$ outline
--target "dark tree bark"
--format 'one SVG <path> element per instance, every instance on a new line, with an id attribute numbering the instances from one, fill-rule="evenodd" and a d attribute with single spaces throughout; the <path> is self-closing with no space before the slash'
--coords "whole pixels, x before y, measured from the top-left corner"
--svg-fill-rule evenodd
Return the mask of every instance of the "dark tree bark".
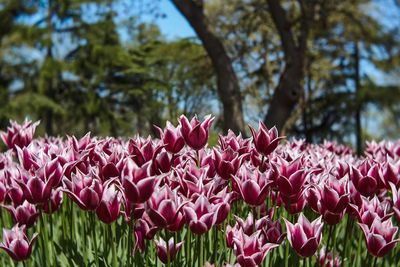
<path id="1" fill-rule="evenodd" d="M 304 67 L 306 48 L 307 50 L 307 39 L 309 32 L 309 16 L 313 16 L 308 9 L 305 0 L 298 1 L 301 8 L 300 31 L 299 37 L 295 39 L 291 23 L 288 19 L 285 9 L 281 5 L 280 0 L 267 0 L 268 5 L 271 16 L 280 37 L 284 53 L 285 65 L 284 69 L 280 77 L 278 85 L 273 94 L 268 111 L 264 119 L 264 123 L 269 127 L 275 126 L 281 131 L 298 103 L 303 92 Z"/>
<path id="2" fill-rule="evenodd" d="M 356 149 L 357 155 L 361 155 L 363 147 L 362 144 L 362 135 L 361 114 L 362 104 L 360 98 L 360 68 L 359 64 L 360 62 L 359 49 L 358 42 L 354 42 L 354 71 L 355 93 L 356 102 L 355 119 L 355 125 L 356 145 Z"/>
<path id="3" fill-rule="evenodd" d="M 232 65 L 232 61 L 228 55 L 224 47 L 222 42 L 212 31 L 203 9 L 203 1 L 185 0 L 170 0 L 182 14 L 190 24 L 198 36 L 211 60 L 217 76 L 217 89 L 219 97 L 223 107 L 223 125 L 224 131 L 230 129 L 235 132 L 244 131 L 244 122 L 242 106 L 242 98 L 238 80 Z"/>

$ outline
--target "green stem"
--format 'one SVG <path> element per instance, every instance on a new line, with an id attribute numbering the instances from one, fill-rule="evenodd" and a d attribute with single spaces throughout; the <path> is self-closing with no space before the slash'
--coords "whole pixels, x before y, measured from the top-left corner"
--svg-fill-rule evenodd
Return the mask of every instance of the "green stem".
<path id="1" fill-rule="evenodd" d="M 333 259 L 335 262 L 336 254 L 336 237 L 337 239 L 336 231 L 336 227 L 334 226 L 330 226 L 333 227 L 333 244 L 332 248 L 333 252 Z"/>
<path id="2" fill-rule="evenodd" d="M 169 234 L 167 229 L 165 229 L 165 234 L 166 244 L 167 258 L 167 262 L 166 266 L 169 267 L 170 267 L 171 260 L 170 257 L 170 250 L 171 248 L 169 246 Z"/>
<path id="3" fill-rule="evenodd" d="M 132 251 L 132 247 L 135 242 L 136 242 L 133 229 L 134 229 L 134 224 L 133 217 L 128 223 L 129 228 L 128 231 L 128 245 L 127 258 L 127 262 L 130 267 L 132 260 L 132 254 L 131 256 Z"/>
<path id="4" fill-rule="evenodd" d="M 371 266 L 376 267 L 377 265 L 377 263 L 378 257 L 374 257 L 373 265 Z"/>
<path id="5" fill-rule="evenodd" d="M 200 252 L 199 261 L 198 261 L 199 263 L 199 267 L 203 267 L 204 266 L 204 262 L 203 255 L 204 254 L 203 249 L 204 251 L 203 244 L 203 239 L 204 239 L 203 235 L 200 235 L 199 240 L 200 238 Z"/>
<path id="6" fill-rule="evenodd" d="M 200 151 L 196 150 L 196 159 L 197 167 L 200 168 L 200 164 L 201 165 L 199 152 Z"/>
<path id="7" fill-rule="evenodd" d="M 189 265 L 187 266 L 192 266 L 191 259 L 191 249 L 190 251 L 191 240 L 190 233 L 191 235 L 189 228 L 187 228 L 186 236 L 187 234 L 186 243 L 186 252 L 187 262 Z"/>
<path id="8" fill-rule="evenodd" d="M 52 247 L 50 243 L 49 245 L 49 242 L 46 227 L 47 229 L 47 226 L 44 220 L 44 213 L 42 209 L 40 212 L 40 216 L 41 234 L 43 250 L 43 260 L 47 259 L 46 255 L 48 256 L 50 265 L 52 266 L 53 262 L 52 251 Z M 49 255 L 47 255 L 46 250 L 47 247 L 47 251 Z"/>
<path id="9" fill-rule="evenodd" d="M 345 230 L 344 241 L 344 245 L 343 247 L 342 254 L 345 258 L 346 252 L 346 251 L 348 240 L 348 234 L 351 222 L 351 218 L 348 216 L 347 215 L 346 231 Z"/>
<path id="10" fill-rule="evenodd" d="M 358 243 L 357 252 L 356 257 L 357 257 L 356 261 L 354 261 L 355 266 L 359 266 L 360 265 L 361 257 L 360 258 L 361 254 L 360 256 L 361 252 L 362 238 L 362 233 L 360 232 Z"/>
<path id="11" fill-rule="evenodd" d="M 329 232 L 328 236 L 327 243 L 325 251 L 325 254 L 322 266 L 325 266 L 325 264 L 328 252 L 329 252 L 329 247 L 332 234 L 333 226 L 330 226 L 329 228 Z"/>
<path id="12" fill-rule="evenodd" d="M 94 252 L 95 262 L 96 266 L 99 267 L 98 247 L 97 245 L 96 228 L 96 222 L 95 215 L 93 212 L 90 214 L 91 222 L 91 231 L 92 237 L 94 244 L 94 249 L 93 247 Z"/>
<path id="13" fill-rule="evenodd" d="M 112 249 L 112 265 L 113 267 L 117 267 L 118 266 L 117 261 L 116 244 L 116 223 L 111 223 L 109 227 L 110 227 L 110 232 L 112 244 L 111 243 Z"/>
<path id="14" fill-rule="evenodd" d="M 285 267 L 288 267 L 289 265 L 289 249 L 290 245 L 288 241 L 285 242 L 287 242 L 285 250 Z"/>

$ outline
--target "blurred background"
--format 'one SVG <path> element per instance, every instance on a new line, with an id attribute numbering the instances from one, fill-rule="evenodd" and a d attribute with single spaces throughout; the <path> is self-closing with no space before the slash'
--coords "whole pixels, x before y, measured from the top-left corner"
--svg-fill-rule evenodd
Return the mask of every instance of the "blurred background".
<path id="1" fill-rule="evenodd" d="M 359 149 L 365 140 L 400 138 L 400 2 L 396 0 L 218 0 L 87 0 L 52 0 L 42 1 L 0 0 L 0 128 L 5 129 L 10 118 L 22 121 L 25 117 L 42 121 L 38 132 L 54 135 L 74 134 L 79 136 L 90 130 L 95 135 L 131 136 L 137 133 L 144 135 L 153 134 L 153 124 L 163 125 L 167 119 L 175 123 L 180 114 L 203 116 L 212 112 L 217 118 L 215 125 L 216 132 L 226 132 L 228 128 L 248 134 L 247 124 L 256 124 L 260 119 L 269 127 L 276 125 L 281 132 L 288 136 L 304 138 L 311 143 L 329 139 L 352 144 Z"/>

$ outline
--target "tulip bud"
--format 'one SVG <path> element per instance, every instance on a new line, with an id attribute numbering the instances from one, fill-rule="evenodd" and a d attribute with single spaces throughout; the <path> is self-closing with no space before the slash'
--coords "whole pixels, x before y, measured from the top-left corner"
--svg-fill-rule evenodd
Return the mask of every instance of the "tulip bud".
<path id="1" fill-rule="evenodd" d="M 11 230 L 3 229 L 3 241 L 0 245 L 0 249 L 1 248 L 6 251 L 13 260 L 18 261 L 22 261 L 28 259 L 31 254 L 33 245 L 37 237 L 37 233 L 34 234 L 30 241 L 26 235 L 26 229 L 24 225 L 20 227 L 17 223 Z"/>
<path id="2" fill-rule="evenodd" d="M 309 257 L 315 254 L 321 241 L 322 235 L 323 224 L 321 221 L 322 217 L 317 218 L 317 219 L 310 223 L 308 219 L 301 213 L 299 217 L 298 223 L 294 225 L 288 221 L 284 218 L 287 230 L 287 236 L 290 244 L 297 254 L 303 257 Z"/>
<path id="3" fill-rule="evenodd" d="M 7 127 L 7 132 L 0 132 L 1 139 L 2 139 L 9 149 L 14 149 L 18 147 L 22 148 L 28 146 L 31 142 L 35 132 L 36 127 L 39 125 L 40 121 L 33 123 L 29 120 L 25 120 L 23 124 L 21 125 L 14 121 L 10 121 L 11 126 Z"/>
<path id="4" fill-rule="evenodd" d="M 160 236 L 159 240 L 155 240 L 156 245 L 157 255 L 160 260 L 165 264 L 167 263 L 168 259 L 168 253 L 170 262 L 173 262 L 175 256 L 179 251 L 180 250 L 183 243 L 184 242 L 175 243 L 173 238 L 168 239 L 168 249 L 166 243 Z"/>
<path id="5" fill-rule="evenodd" d="M 187 145 L 193 149 L 197 151 L 201 149 L 207 144 L 208 138 L 209 133 L 208 132 L 211 125 L 214 119 L 211 115 L 207 115 L 204 120 L 201 124 L 196 115 L 193 119 L 189 122 L 186 116 L 182 115 L 179 119 L 180 124 L 181 128 L 181 133 Z"/>

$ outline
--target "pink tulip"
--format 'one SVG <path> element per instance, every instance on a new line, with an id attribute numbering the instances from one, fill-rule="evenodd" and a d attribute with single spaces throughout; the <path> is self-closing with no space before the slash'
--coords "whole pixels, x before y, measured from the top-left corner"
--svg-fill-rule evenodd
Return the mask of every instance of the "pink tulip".
<path id="1" fill-rule="evenodd" d="M 200 122 L 196 116 L 192 118 L 190 122 L 185 115 L 181 115 L 179 119 L 180 124 L 181 128 L 181 133 L 187 145 L 193 149 L 197 151 L 203 148 L 207 144 L 209 132 L 209 129 L 214 119 L 210 114 L 205 117 L 203 122 Z"/>
<path id="2" fill-rule="evenodd" d="M 39 213 L 36 209 L 36 207 L 25 200 L 23 204 L 16 207 L 10 206 L 4 206 L 4 208 L 8 210 L 12 216 L 13 218 L 14 223 L 21 225 L 25 225 L 28 228 L 32 227 L 36 221 L 39 215 Z"/>
<path id="3" fill-rule="evenodd" d="M 360 223 L 359 224 L 364 234 L 366 241 L 367 248 L 370 254 L 376 257 L 382 257 L 386 255 L 389 251 L 393 249 L 400 240 L 398 239 L 394 239 L 396 234 L 398 230 L 398 227 L 393 227 L 392 222 L 389 218 L 389 220 L 382 221 L 377 217 L 373 222 L 370 227 L 368 225 Z"/>
<path id="4" fill-rule="evenodd" d="M 310 223 L 308 219 L 301 213 L 299 217 L 298 222 L 294 225 L 284 218 L 287 230 L 287 234 L 288 238 L 290 244 L 297 254 L 303 257 L 309 257 L 315 254 L 321 241 L 322 235 L 323 224 L 321 221 L 322 217 L 317 218 L 317 219 Z"/>
<path id="5" fill-rule="evenodd" d="M 324 267 L 340 267 L 341 265 L 341 260 L 338 254 L 334 259 L 333 257 L 333 252 L 332 250 L 327 253 L 325 247 L 324 247 L 320 250 L 318 260 L 319 266 Z"/>
<path id="6" fill-rule="evenodd" d="M 221 148 L 221 150 L 226 150 L 229 148 L 236 152 L 240 155 L 246 154 L 250 152 L 250 145 L 251 139 L 243 139 L 242 135 L 240 133 L 237 137 L 234 132 L 230 130 L 228 130 L 228 134 L 225 136 L 219 135 L 219 144 Z"/>
<path id="7" fill-rule="evenodd" d="M 140 219 L 136 221 L 134 228 L 135 239 L 134 252 L 138 249 L 143 252 L 145 249 L 145 239 L 148 240 L 152 240 L 157 232 L 158 228 L 150 222 L 149 223 L 150 219 L 144 217 L 144 219 Z"/>
<path id="8" fill-rule="evenodd" d="M 130 202 L 135 203 L 143 203 L 147 201 L 151 196 L 158 180 L 157 176 L 150 176 L 150 166 L 151 162 L 148 162 L 140 167 L 131 159 L 129 157 L 126 163 L 122 172 L 122 186 L 125 192 L 125 196 Z"/>
<path id="9" fill-rule="evenodd" d="M 272 181 L 267 181 L 267 176 L 263 173 L 259 172 L 258 169 L 251 169 L 243 167 L 239 171 L 237 175 L 233 177 L 239 190 L 241 196 L 244 201 L 251 206 L 255 207 L 261 205 L 265 200 L 267 196 L 269 187 Z"/>
<path id="10" fill-rule="evenodd" d="M 63 199 L 63 195 L 62 188 L 60 187 L 56 188 L 58 189 L 53 190 L 50 197 L 50 201 L 44 203 L 43 206 L 43 211 L 47 214 L 51 214 L 57 211 L 60 207 Z"/>
<path id="11" fill-rule="evenodd" d="M 117 187 L 113 184 L 107 183 L 109 184 L 105 184 L 99 204 L 96 210 L 97 217 L 103 222 L 107 224 L 109 224 L 117 220 L 119 216 L 120 212 L 120 196 L 119 198 L 120 192 L 115 188 Z"/>
<path id="12" fill-rule="evenodd" d="M 15 149 L 17 146 L 21 148 L 28 146 L 31 142 L 37 126 L 39 125 L 40 121 L 38 121 L 34 123 L 31 121 L 27 120 L 26 119 L 22 125 L 21 125 L 14 121 L 10 121 L 11 126 L 7 127 L 7 132 L 0 132 L 1 139 L 2 139 L 9 149 Z"/>
<path id="13" fill-rule="evenodd" d="M 253 128 L 249 126 L 251 132 L 253 137 L 253 142 L 258 152 L 264 156 L 268 156 L 270 154 L 276 149 L 278 145 L 280 140 L 284 139 L 286 137 L 280 137 L 278 136 L 278 132 L 276 127 L 269 129 L 266 126 L 263 122 L 259 122 L 258 132 Z"/>
<path id="14" fill-rule="evenodd" d="M 395 186 L 399 186 L 400 184 L 400 166 L 397 164 L 395 165 L 388 162 L 387 162 L 383 164 L 382 169 L 382 176 L 386 189 L 391 189 L 390 183 L 394 184 Z"/>
<path id="15" fill-rule="evenodd" d="M 81 172 L 82 171 L 77 171 L 77 174 L 72 174 L 71 181 L 66 178 L 63 179 L 64 187 L 63 191 L 82 209 L 88 211 L 95 210 L 98 206 L 100 202 L 102 195 L 103 191 L 103 187 L 102 183 L 100 179 L 97 175 L 93 173 L 86 175 Z"/>
<path id="16" fill-rule="evenodd" d="M 238 153 L 229 148 L 223 151 L 217 150 L 219 149 L 214 148 L 213 152 L 214 156 L 214 165 L 216 169 L 216 173 L 222 178 L 225 180 L 230 180 L 232 176 L 232 175 L 236 175 L 237 172 L 242 163 L 243 157 L 244 156 L 240 156 L 240 158 Z"/>
<path id="17" fill-rule="evenodd" d="M 355 187 L 362 195 L 367 197 L 371 196 L 376 193 L 379 187 L 378 186 L 383 183 L 382 173 L 379 168 L 379 165 L 366 160 L 359 168 L 352 167 L 351 177 L 351 181 L 352 181 Z"/>
<path id="18" fill-rule="evenodd" d="M 376 217 L 383 221 L 390 219 L 393 213 L 389 213 L 389 204 L 386 200 L 381 202 L 376 196 L 370 200 L 364 197 L 362 199 L 361 205 L 357 206 L 353 204 L 349 204 L 349 207 L 356 216 L 359 222 L 367 225 L 371 226 Z"/>
<path id="19" fill-rule="evenodd" d="M 320 198 L 317 203 L 317 212 L 322 215 L 325 222 L 330 225 L 334 225 L 340 222 L 343 217 L 347 207 L 350 201 L 350 197 L 346 180 L 339 181 L 334 178 L 326 181 L 322 188 L 320 186 L 316 186 L 319 191 Z"/>
<path id="20" fill-rule="evenodd" d="M 22 261 L 28 259 L 31 254 L 33 245 L 37 237 L 37 233 L 34 234 L 30 241 L 26 235 L 26 228 L 24 225 L 22 226 L 15 225 L 11 230 L 3 229 L 3 241 L 0 245 L 0 249 L 1 248 L 6 251 L 13 260 L 18 261 Z"/>
<path id="21" fill-rule="evenodd" d="M 278 246 L 278 244 L 274 244 L 270 243 L 262 244 L 258 237 L 259 233 L 260 232 L 256 232 L 249 236 L 245 234 L 239 229 L 239 234 L 233 239 L 234 245 L 234 251 L 237 258 L 239 264 L 243 267 L 253 267 L 261 265 L 267 254 L 270 250 Z"/>
<path id="22" fill-rule="evenodd" d="M 281 165 L 280 176 L 276 180 L 276 184 L 279 191 L 285 198 L 291 198 L 291 202 L 295 202 L 301 192 L 303 191 L 307 176 L 307 172 L 303 169 L 303 161 L 301 157 L 289 163 L 285 162 Z"/>
<path id="23" fill-rule="evenodd" d="M 157 240 L 155 240 L 156 246 L 156 250 L 158 258 L 165 264 L 167 263 L 168 259 L 168 254 L 170 262 L 173 262 L 175 256 L 180 250 L 182 246 L 183 242 L 175 243 L 173 238 L 168 239 L 168 247 L 167 249 L 167 244 L 161 237 Z"/>
<path id="24" fill-rule="evenodd" d="M 215 206 L 209 203 L 208 199 L 204 195 L 200 195 L 197 199 L 195 203 L 190 202 L 183 208 L 185 213 L 187 223 L 188 223 L 191 231 L 196 234 L 199 235 L 206 233 L 215 223 L 217 218 L 215 211 L 218 206 Z"/>
<path id="25" fill-rule="evenodd" d="M 179 153 L 182 149 L 184 147 L 185 143 L 184 139 L 181 134 L 181 126 L 179 125 L 175 128 L 168 120 L 164 129 L 158 128 L 160 127 L 155 126 L 158 132 L 166 150 L 170 153 L 175 154 Z"/>
<path id="26" fill-rule="evenodd" d="M 5 182 L 6 181 L 0 180 L 0 203 L 3 203 L 5 199 L 7 194 L 7 190 Z"/>
<path id="27" fill-rule="evenodd" d="M 140 167 L 146 163 L 151 161 L 161 150 L 162 146 L 154 142 L 150 137 L 145 140 L 144 140 L 139 137 L 137 137 L 137 138 L 129 140 L 128 151 L 129 155 L 132 155 L 131 159 Z"/>
<path id="28" fill-rule="evenodd" d="M 391 191 L 392 191 L 393 205 L 392 209 L 393 209 L 395 216 L 396 219 L 399 223 L 400 221 L 400 190 L 396 189 L 396 186 L 392 183 L 390 183 Z"/>
<path id="29" fill-rule="evenodd" d="M 176 190 L 172 191 L 168 186 L 164 186 L 160 189 L 156 189 L 155 193 L 151 197 L 146 203 L 146 210 L 150 218 L 154 224 L 158 227 L 162 228 L 166 228 L 171 231 L 178 231 L 184 226 L 183 214 L 181 210 L 185 204 L 182 200 L 178 195 Z"/>

